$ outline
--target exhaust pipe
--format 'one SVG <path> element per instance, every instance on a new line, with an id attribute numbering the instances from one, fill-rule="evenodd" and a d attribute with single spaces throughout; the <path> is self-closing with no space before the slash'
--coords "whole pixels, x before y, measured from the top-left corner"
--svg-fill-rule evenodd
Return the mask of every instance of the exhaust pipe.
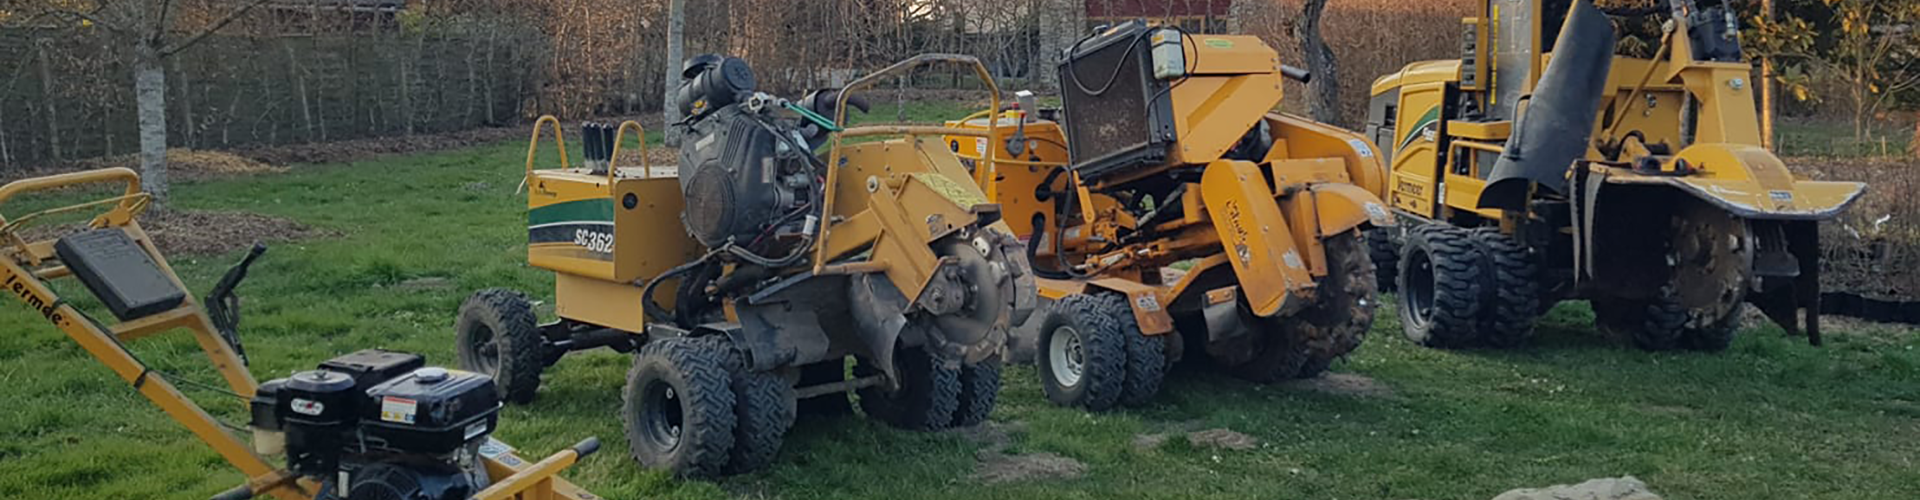
<path id="1" fill-rule="evenodd" d="M 1613 56 L 1616 40 L 1611 23 L 1589 0 L 1577 0 L 1572 7 L 1551 52 L 1551 58 L 1521 115 L 1517 117 L 1513 133 L 1491 172 L 1477 204 L 1477 208 L 1521 209 L 1526 206 L 1532 184 L 1554 193 L 1565 192 L 1567 169 L 1587 152 Z"/>

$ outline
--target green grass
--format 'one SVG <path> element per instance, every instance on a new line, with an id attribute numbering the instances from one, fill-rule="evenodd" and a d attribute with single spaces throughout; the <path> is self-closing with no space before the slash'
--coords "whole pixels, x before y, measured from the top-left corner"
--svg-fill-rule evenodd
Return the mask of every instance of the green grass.
<path id="1" fill-rule="evenodd" d="M 1087 463 L 1086 477 L 985 486 L 968 480 L 981 444 L 956 434 L 900 432 L 856 416 L 800 422 L 771 470 L 716 482 L 680 482 L 640 469 L 627 458 L 617 412 L 627 357 L 607 351 L 572 355 L 550 371 L 538 402 L 506 408 L 498 436 L 539 457 L 587 436 L 600 436 L 607 446 L 567 475 L 608 498 L 966 499 L 1025 498 L 1246 498 L 1485 499 L 1507 489 L 1632 474 L 1674 499 L 1793 498 L 1910 499 L 1920 495 L 1920 355 L 1915 331 L 1886 328 L 1834 331 L 1826 348 L 1810 348 L 1770 327 L 1750 329 L 1725 354 L 1643 353 L 1593 334 L 1585 306 L 1568 303 L 1549 316 L 1535 345 L 1512 351 L 1445 351 L 1420 348 L 1400 339 L 1391 310 L 1384 310 L 1367 344 L 1334 371 L 1366 376 L 1393 389 L 1390 396 L 1339 395 L 1285 386 L 1252 386 L 1201 370 L 1177 370 L 1154 405 L 1097 415 L 1048 405 L 1030 368 L 1012 368 L 994 421 L 1023 423 L 1012 444 L 1014 452 L 1051 452 Z M 177 185 L 176 204 L 183 208 L 247 210 L 284 216 L 342 233 L 340 238 L 275 246 L 244 286 L 247 346 L 260 379 L 280 377 L 334 355 L 369 347 L 419 351 L 436 363 L 451 364 L 452 315 L 465 294 L 483 287 L 512 287 L 550 297 L 551 277 L 524 264 L 524 199 L 516 193 L 524 145 L 509 144 L 340 165 L 304 166 L 284 175 Z M 243 478 L 25 307 L 7 304 L 0 314 L 0 498 L 204 499 Z M 1134 449 L 1132 436 L 1182 425 L 1229 428 L 1260 438 L 1262 447 L 1241 453 L 1198 448 L 1177 437 L 1156 450 Z M 137 341 L 133 349 L 160 368 L 198 381 L 216 381 L 188 338 L 183 333 Z M 172 256 L 195 293 L 202 293 L 237 255 Z M 189 392 L 228 421 L 242 421 L 244 404 L 196 389 Z M 448 277 L 452 289 L 411 291 L 394 286 L 414 277 Z"/>

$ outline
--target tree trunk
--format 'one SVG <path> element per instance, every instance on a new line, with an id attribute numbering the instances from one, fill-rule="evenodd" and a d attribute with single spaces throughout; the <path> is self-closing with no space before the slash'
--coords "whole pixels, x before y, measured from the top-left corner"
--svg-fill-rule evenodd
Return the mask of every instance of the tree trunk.
<path id="1" fill-rule="evenodd" d="M 499 122 L 495 119 L 495 111 L 497 104 L 495 100 L 495 87 L 499 84 L 494 80 L 496 76 L 494 61 L 497 48 L 497 41 L 499 29 L 488 29 L 484 70 L 487 82 L 483 85 L 484 93 L 484 115 L 485 123 L 489 126 L 498 126 Z"/>
<path id="2" fill-rule="evenodd" d="M 180 109 L 180 123 L 183 127 L 183 138 L 182 147 L 191 148 L 195 145 L 195 120 L 193 114 L 190 81 L 190 76 L 183 66 L 181 58 L 169 58 L 173 73 L 177 76 L 176 86 L 177 94 L 176 107 Z"/>
<path id="3" fill-rule="evenodd" d="M 665 131 L 664 139 L 667 146 L 674 147 L 679 146 L 680 138 L 673 124 L 678 123 L 682 118 L 680 110 L 674 101 L 674 94 L 681 81 L 681 66 L 684 59 L 684 41 L 686 0 L 670 0 L 667 33 L 666 75 L 662 102 Z"/>
<path id="4" fill-rule="evenodd" d="M 1909 146 L 1910 152 L 1915 159 L 1920 159 L 1920 120 L 1916 120 L 1916 124 L 1913 136 Z M 1919 114 L 1916 118 L 1920 118 Z"/>
<path id="5" fill-rule="evenodd" d="M 47 157 L 57 162 L 63 159 L 59 149 L 60 127 L 60 121 L 56 103 L 55 81 L 53 77 L 48 46 L 39 40 L 35 40 L 37 47 L 36 53 L 41 87 L 41 96 L 47 130 Z"/>
<path id="6" fill-rule="evenodd" d="M 167 140 L 165 74 L 159 49 L 146 39 L 136 42 L 133 62 L 139 134 L 139 155 L 144 188 L 152 197 L 153 208 L 164 208 L 169 192 L 166 158 Z"/>
<path id="7" fill-rule="evenodd" d="M 1305 0 L 1300 31 L 1303 52 L 1312 78 L 1309 87 L 1308 105 L 1310 113 L 1316 121 L 1345 127 L 1339 94 L 1339 79 L 1335 55 L 1325 42 L 1320 30 L 1320 19 L 1329 0 Z"/>
<path id="8" fill-rule="evenodd" d="M 316 136 L 305 71 L 292 47 L 292 42 L 290 38 L 281 38 L 280 44 L 287 61 L 288 75 L 294 85 L 300 108 L 300 113 L 303 122 L 306 142 L 310 143 L 316 141 Z"/>

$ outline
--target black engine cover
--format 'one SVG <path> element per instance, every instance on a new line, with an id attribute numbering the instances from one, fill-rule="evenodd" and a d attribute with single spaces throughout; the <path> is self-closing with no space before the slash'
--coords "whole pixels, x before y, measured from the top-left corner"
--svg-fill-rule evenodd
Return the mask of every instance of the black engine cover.
<path id="1" fill-rule="evenodd" d="M 465 500 L 478 491 L 465 472 L 444 464 L 418 463 L 375 463 L 351 472 L 347 498 L 338 500 Z"/>
<path id="2" fill-rule="evenodd" d="M 691 135 L 683 140 L 679 161 L 685 207 L 682 213 L 683 224 L 693 237 L 707 247 L 718 247 L 732 237 L 743 246 L 764 231 L 777 218 L 805 199 L 804 190 L 789 186 L 788 177 L 803 170 L 802 159 L 795 150 L 782 154 L 782 140 L 736 104 L 720 109 L 690 126 Z"/>

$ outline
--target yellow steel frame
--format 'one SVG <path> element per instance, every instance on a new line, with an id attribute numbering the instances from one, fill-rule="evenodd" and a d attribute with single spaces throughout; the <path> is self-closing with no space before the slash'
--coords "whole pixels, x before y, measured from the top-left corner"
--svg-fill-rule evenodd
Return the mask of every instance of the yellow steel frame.
<path id="1" fill-rule="evenodd" d="M 1669 185 L 1746 217 L 1769 219 L 1825 219 L 1833 216 L 1857 199 L 1864 189 L 1863 183 L 1811 181 L 1795 178 L 1775 155 L 1765 150 L 1753 99 L 1757 86 L 1749 82 L 1751 66 L 1745 63 L 1694 60 L 1687 26 L 1680 22 L 1664 33 L 1653 58 L 1614 57 L 1605 92 L 1608 101 L 1594 127 L 1597 141 L 1629 143 L 1628 156 L 1650 154 L 1643 143 L 1621 137 L 1623 129 L 1646 131 L 1646 143 L 1678 138 L 1678 106 L 1667 102 L 1682 94 L 1697 100 L 1700 114 L 1693 143 L 1662 159 L 1667 172 L 1679 171 L 1682 162 L 1693 172 L 1689 175 L 1648 174 L 1622 168 L 1609 169 L 1608 183 Z M 1501 210 L 1475 208 L 1485 182 L 1477 173 L 1489 165 L 1474 165 L 1475 171 L 1462 176 L 1437 163 L 1436 141 L 1416 141 L 1394 154 L 1392 198 L 1394 207 L 1420 216 L 1444 218 L 1457 213 L 1470 213 L 1491 219 L 1506 218 Z M 1452 75 L 1436 80 L 1409 81 L 1404 77 L 1424 62 L 1409 66 L 1400 76 L 1383 77 L 1373 90 L 1376 95 L 1394 87 L 1401 90 L 1397 136 L 1418 123 L 1410 118 L 1440 104 L 1424 93 L 1459 78 L 1458 61 L 1454 62 Z M 1511 133 L 1511 121 L 1482 124 L 1449 121 L 1445 127 L 1454 140 L 1448 157 L 1456 157 L 1470 150 L 1500 152 L 1503 148 L 1495 143 Z M 1538 54 L 1524 76 L 1530 92 L 1550 54 Z M 1539 4 L 1529 3 L 1534 22 L 1528 35 L 1534 47 L 1540 46 Z M 1601 159 L 1597 149 L 1589 149 L 1588 159 Z M 1483 6 L 1482 18 L 1497 14 Z M 1498 67 L 1488 77 L 1500 78 Z M 1493 60 L 1483 57 L 1482 68 Z"/>
<path id="2" fill-rule="evenodd" d="M 1186 291 L 1186 282 L 1171 287 L 1157 284 L 1158 266 L 1177 260 L 1202 257 L 1217 265 L 1232 265 L 1257 315 L 1285 314 L 1314 299 L 1317 278 L 1328 272 L 1321 239 L 1367 223 L 1392 225 L 1392 217 L 1378 200 L 1388 189 L 1385 169 L 1375 148 L 1356 134 L 1298 117 L 1269 111 L 1284 97 L 1278 53 L 1253 36 L 1191 35 L 1204 43 L 1185 43 L 1190 74 L 1168 90 L 1179 140 L 1169 165 L 1205 165 L 1202 181 L 1192 185 L 1180 202 L 1188 204 L 1181 220 L 1164 222 L 1158 227 L 1167 237 L 1089 254 L 1089 241 L 1117 239 L 1117 229 L 1137 224 L 1107 196 L 1098 194 L 1073 171 L 1068 172 L 1079 202 L 1080 225 L 1055 235 L 1063 252 L 1073 253 L 1086 278 L 1036 280 L 1042 295 L 1055 298 L 1092 287 L 1126 294 L 1144 334 L 1155 335 L 1172 329 L 1158 304 L 1169 303 Z M 973 175 L 995 202 L 1003 202 L 999 192 L 1005 183 L 1009 194 L 1029 192 L 1034 186 L 1008 183 L 1043 179 L 1043 175 L 999 175 L 994 163 L 1056 168 L 1067 164 L 1064 149 L 1037 147 L 1043 161 L 986 161 L 1001 153 L 1002 119 L 1023 119 L 1025 110 L 1000 112 L 997 105 L 946 124 L 948 138 L 984 135 L 992 140 L 984 152 L 963 151 L 962 155 L 982 162 Z M 1263 120 L 1273 126 L 1274 146 L 1261 162 L 1221 161 L 1220 156 L 1242 138 L 1247 126 Z M 1107 184 L 1122 183 L 1165 171 L 1151 168 L 1102 180 Z M 1051 249 L 1038 252 L 1041 256 L 1054 255 Z"/>
<path id="3" fill-rule="evenodd" d="M 124 342 L 174 329 L 187 329 L 231 390 L 244 401 L 256 392 L 257 383 L 232 347 L 223 339 L 199 302 L 190 296 L 174 309 L 110 326 L 99 324 L 59 296 L 46 281 L 72 275 L 53 253 L 55 240 L 27 241 L 18 231 L 30 222 L 45 216 L 107 205 L 112 207 L 89 222 L 91 228 L 117 227 L 128 233 L 179 289 L 188 289 L 135 218 L 147 208 L 149 198 L 142 190 L 139 175 L 127 168 L 108 168 L 21 180 L 0 186 L 0 206 L 19 195 L 86 184 L 121 183 L 125 192 L 116 197 L 39 211 L 11 219 L 0 214 L 0 288 L 41 315 L 119 377 L 248 477 L 245 487 L 254 495 L 268 495 L 283 500 L 313 499 L 320 493 L 318 482 L 296 476 L 269 463 L 240 438 L 227 432 L 214 417 L 177 389 L 166 374 L 153 370 L 128 349 Z M 524 478 L 513 473 L 497 474 L 497 493 L 488 500 L 568 498 L 587 500 L 597 498 L 554 476 L 561 468 L 517 467 L 499 460 L 489 460 L 489 468 L 524 472 Z"/>
<path id="4" fill-rule="evenodd" d="M 846 158 L 844 140 L 853 137 L 906 135 L 908 143 L 917 143 L 919 135 L 969 135 L 954 133 L 955 129 L 933 126 L 898 126 L 845 128 L 849 98 L 856 92 L 867 89 L 891 76 L 923 65 L 939 63 L 969 66 L 990 93 L 990 110 L 999 110 L 1001 105 L 1001 93 L 984 64 L 974 57 L 954 54 L 920 54 L 851 82 L 840 90 L 833 124 L 845 130 L 833 136 L 827 157 L 830 161 L 823 196 L 822 214 L 833 214 L 839 182 L 839 163 Z M 828 259 L 827 246 L 833 228 L 841 224 L 828 219 L 822 222 L 814 252 L 812 273 L 819 274 L 824 273 Z M 999 155 L 995 148 L 989 148 L 989 154 L 975 167 L 993 170 Z M 997 120 L 990 120 L 983 137 L 998 137 Z M 979 186 L 986 191 L 987 200 L 997 199 L 992 185 Z M 895 282 L 903 291 L 910 286 L 918 287 L 918 283 L 912 284 Z"/>

